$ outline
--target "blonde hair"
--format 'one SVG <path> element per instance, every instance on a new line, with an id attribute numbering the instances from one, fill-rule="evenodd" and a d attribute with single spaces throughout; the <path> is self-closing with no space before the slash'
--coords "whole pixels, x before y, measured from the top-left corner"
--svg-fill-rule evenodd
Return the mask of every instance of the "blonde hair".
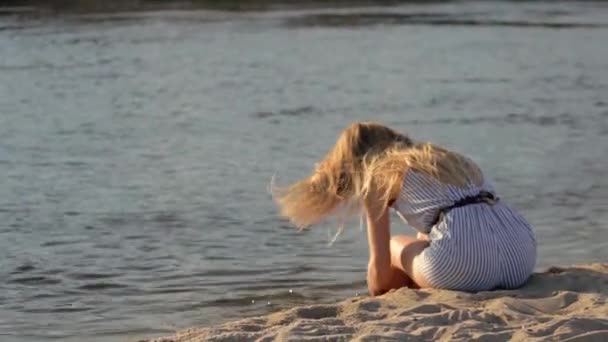
<path id="1" fill-rule="evenodd" d="M 281 216 L 287 217 L 297 226 L 302 228 L 318 223 L 328 216 L 334 214 L 340 209 L 346 209 L 347 214 L 360 210 L 362 200 L 366 198 L 372 185 L 380 194 L 385 209 L 391 200 L 396 198 L 400 192 L 405 172 L 409 170 L 417 171 L 433 177 L 443 183 L 462 187 L 470 183 L 478 184 L 482 183 L 482 175 L 477 166 L 470 159 L 431 143 L 415 143 L 408 137 L 378 123 L 368 122 L 354 123 L 343 131 L 332 148 L 309 176 L 284 188 L 273 188 L 273 195 L 280 209 Z"/>

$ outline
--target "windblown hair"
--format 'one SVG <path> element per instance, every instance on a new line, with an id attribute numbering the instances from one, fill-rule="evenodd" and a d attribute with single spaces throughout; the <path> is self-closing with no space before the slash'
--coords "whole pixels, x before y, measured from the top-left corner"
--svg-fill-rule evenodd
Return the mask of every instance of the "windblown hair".
<path id="1" fill-rule="evenodd" d="M 380 195 L 385 209 L 391 200 L 396 198 L 400 192 L 405 172 L 411 170 L 423 173 L 435 178 L 443 183 L 462 187 L 468 184 L 480 184 L 482 180 L 481 172 L 473 162 L 465 157 L 430 143 L 415 143 L 408 137 L 378 123 L 364 122 L 353 124 L 343 131 L 332 148 L 317 166 L 311 175 L 284 188 L 273 188 L 273 195 L 280 209 L 280 214 L 288 218 L 296 225 L 301 228 L 318 223 L 328 216 L 336 213 L 338 209 L 345 209 L 348 214 L 361 208 L 362 200 L 366 198 L 372 185 Z"/>

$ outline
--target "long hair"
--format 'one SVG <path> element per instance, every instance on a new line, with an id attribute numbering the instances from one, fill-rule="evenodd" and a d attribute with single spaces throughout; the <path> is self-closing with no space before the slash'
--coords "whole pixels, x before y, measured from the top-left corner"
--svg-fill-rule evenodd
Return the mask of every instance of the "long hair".
<path id="1" fill-rule="evenodd" d="M 340 209 L 344 209 L 348 214 L 360 209 L 362 200 L 366 198 L 372 185 L 380 194 L 385 209 L 390 201 L 398 196 L 402 185 L 404 173 L 409 169 L 424 173 L 439 180 L 443 183 L 464 186 L 472 182 L 477 184 L 481 182 L 481 173 L 475 164 L 467 158 L 438 146 L 428 143 L 415 143 L 408 137 L 381 124 L 370 122 L 354 123 L 342 132 L 334 145 L 310 175 L 284 188 L 273 188 L 273 195 L 280 209 L 280 215 L 288 218 L 297 226 L 301 228 L 318 223 L 328 216 L 334 214 Z"/>

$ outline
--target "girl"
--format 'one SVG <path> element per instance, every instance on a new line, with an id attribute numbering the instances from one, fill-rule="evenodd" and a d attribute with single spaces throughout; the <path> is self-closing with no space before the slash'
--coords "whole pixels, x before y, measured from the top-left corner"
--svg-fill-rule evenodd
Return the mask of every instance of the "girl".
<path id="1" fill-rule="evenodd" d="M 466 157 L 430 143 L 417 143 L 387 127 L 376 123 L 356 123 L 344 130 L 334 146 L 310 176 L 274 193 L 282 214 L 301 228 L 317 223 L 341 209 L 362 209 L 366 213 L 369 250 L 369 259 L 367 279 L 370 295 L 379 295 L 402 286 L 470 291 L 480 291 L 498 288 L 513 289 L 524 284 L 534 269 L 536 258 L 536 241 L 530 226 L 524 218 L 497 197 L 493 188 L 476 164 Z M 406 236 L 390 236 L 389 209 L 393 209 L 401 218 L 418 231 L 417 238 Z"/>

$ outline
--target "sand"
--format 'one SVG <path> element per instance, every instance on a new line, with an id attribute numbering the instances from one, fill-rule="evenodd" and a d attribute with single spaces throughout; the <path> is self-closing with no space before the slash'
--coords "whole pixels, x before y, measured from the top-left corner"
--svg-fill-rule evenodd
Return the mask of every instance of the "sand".
<path id="1" fill-rule="evenodd" d="M 518 290 L 469 293 L 441 290 L 414 290 L 403 288 L 378 297 L 360 297 L 349 299 L 333 305 L 314 305 L 299 307 L 261 317 L 249 318 L 216 326 L 190 329 L 178 332 L 175 336 L 153 339 L 148 342 L 249 341 L 608 341 L 608 264 L 591 264 L 568 267 L 553 267 L 544 272 L 533 275 L 525 286 Z"/>

